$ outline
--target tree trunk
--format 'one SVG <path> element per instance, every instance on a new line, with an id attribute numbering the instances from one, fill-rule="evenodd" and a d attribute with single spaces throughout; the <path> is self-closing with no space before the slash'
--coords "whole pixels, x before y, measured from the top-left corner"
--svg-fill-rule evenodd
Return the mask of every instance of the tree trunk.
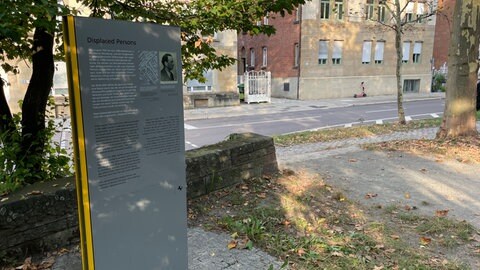
<path id="1" fill-rule="evenodd" d="M 5 81 L 1 77 L 0 80 L 0 133 L 7 132 L 14 132 L 16 131 L 14 127 L 13 126 L 12 119 L 13 121 L 12 116 L 4 91 L 4 85 Z M 5 142 L 0 142 L 3 143 L 7 143 Z M 7 138 L 4 139 L 8 140 Z"/>
<path id="2" fill-rule="evenodd" d="M 455 137 L 476 135 L 476 110 L 475 106 L 476 98 L 476 89 L 478 66 L 479 31 L 480 15 L 480 4 L 478 0 L 457 0 L 455 6 L 453 22 L 451 43 L 449 48 L 448 69 L 448 76 L 446 88 L 446 105 L 442 124 L 437 134 L 437 138 Z"/>
<path id="3" fill-rule="evenodd" d="M 403 107 L 403 93 L 401 77 L 401 73 L 403 54 L 401 45 L 402 45 L 402 36 L 401 13 L 401 6 L 399 0 L 395 0 L 396 15 L 395 18 L 396 22 L 395 33 L 395 46 L 397 57 L 396 68 L 397 103 L 398 115 L 398 120 L 400 124 L 406 124 L 404 108 Z"/>
<path id="4" fill-rule="evenodd" d="M 45 137 L 40 135 L 45 129 L 45 113 L 49 95 L 53 84 L 54 65 L 53 52 L 53 35 L 40 28 L 36 28 L 34 34 L 33 54 L 32 59 L 32 75 L 22 106 L 22 151 L 25 156 L 41 157 L 44 151 Z M 41 158 L 29 159 L 33 168 L 32 175 L 41 170 Z M 28 182 L 32 182 L 36 180 L 34 179 L 24 179 Z"/>

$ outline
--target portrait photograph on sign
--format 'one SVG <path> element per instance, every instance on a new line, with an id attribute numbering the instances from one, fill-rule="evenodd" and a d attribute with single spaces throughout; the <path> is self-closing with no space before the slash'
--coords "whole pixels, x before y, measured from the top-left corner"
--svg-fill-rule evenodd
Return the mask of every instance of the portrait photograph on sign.
<path id="1" fill-rule="evenodd" d="M 159 53 L 160 61 L 160 69 L 161 67 L 160 75 L 160 79 L 161 83 L 176 83 L 178 80 L 177 68 L 176 64 L 177 60 L 176 53 L 172 52 L 161 52 Z"/>

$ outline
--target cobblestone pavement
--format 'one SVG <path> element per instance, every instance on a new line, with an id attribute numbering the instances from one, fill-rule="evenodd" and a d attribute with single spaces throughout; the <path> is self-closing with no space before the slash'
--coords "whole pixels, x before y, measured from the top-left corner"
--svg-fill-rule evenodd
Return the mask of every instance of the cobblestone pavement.
<path id="1" fill-rule="evenodd" d="M 240 269 L 244 270 L 249 269 L 261 270 L 273 269 L 281 269 L 283 262 L 258 249 L 254 248 L 250 250 L 228 249 L 227 246 L 231 238 L 228 234 L 208 232 L 200 228 L 197 227 L 188 229 L 188 264 L 190 270 L 233 270 Z M 72 252 L 62 255 L 57 258 L 52 270 L 81 270 L 81 260 L 79 250 L 73 250 Z"/>
<path id="2" fill-rule="evenodd" d="M 277 156 L 281 160 L 285 160 L 292 161 L 293 159 L 298 160 L 298 159 L 307 160 L 311 158 L 311 154 L 317 155 L 319 151 L 335 149 L 358 145 L 368 143 L 375 143 L 394 140 L 404 140 L 419 139 L 423 138 L 428 139 L 433 139 L 438 131 L 438 128 L 427 128 L 423 129 L 418 129 L 405 132 L 397 132 L 389 134 L 369 137 L 356 138 L 324 142 L 297 145 L 290 147 L 277 147 L 276 150 Z"/>

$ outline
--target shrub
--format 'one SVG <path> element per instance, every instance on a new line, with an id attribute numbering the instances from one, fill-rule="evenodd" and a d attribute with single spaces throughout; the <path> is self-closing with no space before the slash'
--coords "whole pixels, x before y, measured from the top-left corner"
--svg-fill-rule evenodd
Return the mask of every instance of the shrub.
<path id="1" fill-rule="evenodd" d="M 48 117 L 45 130 L 38 136 L 34 140 L 33 147 L 40 146 L 45 151 L 40 155 L 25 155 L 22 149 L 22 137 L 20 132 L 21 128 L 21 113 L 13 115 L 14 132 L 8 131 L 0 132 L 0 142 L 2 142 L 0 150 L 0 195 L 11 192 L 25 185 L 25 179 L 34 179 L 34 182 L 52 180 L 58 177 L 64 177 L 72 174 L 71 165 L 71 160 L 66 150 L 61 148 L 60 142 L 54 142 L 53 138 L 58 128 L 63 127 L 62 123 L 56 125 L 53 117 Z M 33 168 L 33 164 L 40 164 L 40 169 Z"/>

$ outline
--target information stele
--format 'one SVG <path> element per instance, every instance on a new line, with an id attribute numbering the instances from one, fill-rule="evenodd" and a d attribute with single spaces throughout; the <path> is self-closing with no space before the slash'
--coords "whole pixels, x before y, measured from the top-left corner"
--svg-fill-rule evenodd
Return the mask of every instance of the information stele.
<path id="1" fill-rule="evenodd" d="M 72 122 L 80 232 L 83 269 L 94 270 L 131 269 L 187 269 L 187 238 L 186 193 L 184 140 L 180 31 L 178 27 L 164 26 L 153 24 L 68 16 L 64 19 L 64 31 Z"/>

